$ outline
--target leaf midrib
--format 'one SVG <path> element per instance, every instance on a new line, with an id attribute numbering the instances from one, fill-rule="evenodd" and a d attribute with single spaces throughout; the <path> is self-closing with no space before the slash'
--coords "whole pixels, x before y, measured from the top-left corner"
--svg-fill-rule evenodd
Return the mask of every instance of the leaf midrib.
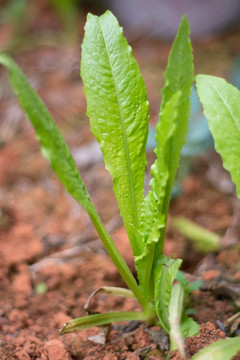
<path id="1" fill-rule="evenodd" d="M 122 112 L 120 99 L 119 92 L 116 81 L 110 54 L 105 38 L 105 35 L 103 27 L 101 21 L 101 19 L 99 19 L 100 26 L 102 33 L 106 50 L 108 55 L 109 63 L 113 79 L 116 95 L 118 106 L 121 124 L 121 128 L 123 136 L 124 146 L 126 156 L 127 166 L 128 173 L 129 177 L 130 192 L 131 200 L 133 208 L 133 213 L 134 223 L 137 229 L 138 227 L 138 219 L 136 205 L 136 201 L 134 188 L 133 183 L 133 179 L 131 167 L 129 151 L 125 126 Z"/>

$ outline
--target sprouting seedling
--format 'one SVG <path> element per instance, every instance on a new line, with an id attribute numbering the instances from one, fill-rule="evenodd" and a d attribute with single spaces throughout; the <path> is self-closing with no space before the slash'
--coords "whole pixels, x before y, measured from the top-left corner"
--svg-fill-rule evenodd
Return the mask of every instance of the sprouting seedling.
<path id="1" fill-rule="evenodd" d="M 201 287 L 202 283 L 202 281 L 200 280 L 196 280 L 191 283 L 188 281 L 185 275 L 182 271 L 179 270 L 176 276 L 176 278 L 180 284 L 181 284 L 183 288 L 185 293 L 188 294 L 189 294 L 193 291 L 197 290 Z"/>
<path id="2" fill-rule="evenodd" d="M 144 82 L 131 50 L 115 17 L 108 11 L 100 17 L 88 15 L 82 48 L 81 71 L 87 103 L 87 113 L 90 120 L 91 130 L 100 144 L 105 164 L 113 179 L 113 188 L 133 252 L 138 278 L 138 283 L 133 276 L 104 226 L 93 204 L 77 169 L 71 154 L 51 116 L 16 64 L 6 55 L 0 55 L 0 63 L 7 67 L 12 85 L 21 105 L 35 129 L 37 137 L 41 144 L 43 153 L 49 160 L 52 167 L 67 190 L 87 211 L 105 247 L 129 289 L 111 288 L 104 288 L 108 293 L 136 298 L 142 307 L 142 311 L 120 312 L 112 312 L 104 314 L 96 314 L 72 320 L 63 327 L 61 334 L 90 327 L 104 325 L 114 322 L 128 320 L 143 320 L 150 324 L 160 325 L 170 334 L 171 348 L 178 348 L 183 356 L 183 337 L 197 334 L 198 326 L 192 319 L 187 317 L 182 306 L 184 291 L 180 284 L 172 285 L 181 264 L 180 258 L 175 260 L 164 256 L 163 251 L 169 202 L 182 147 L 185 141 L 190 113 L 190 97 L 193 79 L 192 49 L 189 37 L 190 30 L 187 18 L 183 17 L 171 51 L 165 76 L 165 85 L 162 91 L 162 98 L 159 121 L 156 128 L 156 159 L 151 170 L 150 191 L 144 199 L 144 175 L 146 163 L 145 149 L 148 130 L 148 101 Z"/>
<path id="3" fill-rule="evenodd" d="M 184 303 L 185 313 L 188 315 L 192 315 L 195 313 L 195 309 L 191 307 L 192 299 L 192 292 L 198 290 L 201 286 L 203 282 L 200 280 L 196 280 L 191 283 L 187 279 L 185 273 L 180 270 L 179 270 L 176 275 L 176 278 L 179 283 L 182 287 L 184 291 L 185 296 L 184 299 Z"/>

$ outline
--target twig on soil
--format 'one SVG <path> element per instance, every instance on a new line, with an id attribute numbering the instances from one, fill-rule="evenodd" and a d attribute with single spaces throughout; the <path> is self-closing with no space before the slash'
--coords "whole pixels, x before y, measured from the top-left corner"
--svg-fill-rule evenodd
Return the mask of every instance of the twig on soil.
<path id="1" fill-rule="evenodd" d="M 200 280 L 202 281 L 202 285 L 200 286 L 200 290 L 205 291 L 209 291 L 213 292 L 215 296 L 227 297 L 234 301 L 234 302 L 239 309 L 240 307 L 240 286 L 239 282 L 228 279 L 221 277 L 221 275 L 216 278 L 209 280 L 205 280 L 203 279 L 199 276 L 191 275 L 193 274 L 184 273 L 188 281 L 193 281 Z"/>
<path id="2" fill-rule="evenodd" d="M 223 248 L 225 248 L 231 246 L 238 245 L 239 243 L 239 232 L 238 234 L 240 219 L 240 199 L 239 199 L 236 197 L 234 197 L 233 200 L 233 217 L 231 226 L 227 229 L 224 235 L 221 240 L 221 244 Z"/>
<path id="3" fill-rule="evenodd" d="M 63 263 L 69 260 L 70 259 L 75 258 L 80 256 L 87 251 L 91 250 L 93 251 L 99 249 L 101 246 L 101 241 L 98 239 L 94 240 L 89 242 L 90 243 L 75 246 L 69 249 L 64 250 L 43 258 L 37 262 L 29 266 L 29 270 L 32 272 L 37 272 L 41 270 L 45 267 L 52 264 L 58 264 Z"/>
<path id="4" fill-rule="evenodd" d="M 230 175 L 222 166 L 219 162 L 213 161 L 215 162 L 211 162 L 211 165 L 207 171 L 205 177 L 208 182 L 216 189 L 222 193 L 232 195 L 235 191 L 235 187 L 231 179 Z"/>
<path id="5" fill-rule="evenodd" d="M 31 272 L 37 272 L 49 265 L 63 263 L 69 260 L 80 256 L 88 251 L 95 251 L 104 250 L 100 239 L 95 239 L 89 242 L 89 238 L 83 237 L 79 237 L 78 240 L 79 244 L 81 241 L 81 244 L 72 247 L 68 249 L 63 250 L 45 257 L 33 264 L 28 267 Z M 106 227 L 110 234 L 120 226 L 121 220 L 119 216 L 115 216 L 109 222 Z"/>
<path id="6" fill-rule="evenodd" d="M 133 330 L 129 332 L 126 333 L 122 333 L 115 338 L 102 345 L 98 350 L 99 351 L 100 351 L 106 346 L 110 344 L 115 344 L 113 343 L 119 342 L 120 339 L 125 339 L 132 336 L 133 335 L 141 328 L 146 327 L 140 322 L 138 322 L 138 326 Z"/>
<path id="7" fill-rule="evenodd" d="M 232 299 L 238 308 L 240 308 L 240 284 L 239 284 L 235 282 L 231 282 L 230 280 L 222 279 L 221 279 L 217 278 L 219 279 L 208 281 L 204 281 L 200 289 L 204 291 L 211 291 L 213 292 L 215 296 L 221 296 L 226 297 Z"/>
<path id="8" fill-rule="evenodd" d="M 232 316 L 226 320 L 225 319 L 224 326 L 225 328 L 230 331 L 231 336 L 232 335 L 237 332 L 240 324 L 240 312 L 238 312 Z"/>
<path id="9" fill-rule="evenodd" d="M 136 350 L 134 353 L 139 356 L 139 355 L 143 355 L 142 356 L 147 354 L 152 348 L 152 346 L 150 345 L 148 346 L 147 346 L 143 348 Z"/>

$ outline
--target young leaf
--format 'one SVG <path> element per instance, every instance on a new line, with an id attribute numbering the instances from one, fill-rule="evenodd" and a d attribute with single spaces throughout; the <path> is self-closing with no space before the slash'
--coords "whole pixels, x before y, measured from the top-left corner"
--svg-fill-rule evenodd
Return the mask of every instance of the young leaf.
<path id="1" fill-rule="evenodd" d="M 165 107 L 162 112 L 161 121 L 157 123 L 156 132 L 158 140 L 158 145 L 155 151 L 157 158 L 151 169 L 152 177 L 150 184 L 153 190 L 149 192 L 144 200 L 142 208 L 141 225 L 141 231 L 146 244 L 143 253 L 139 256 L 135 258 L 136 267 L 139 281 L 145 295 L 151 299 L 154 295 L 150 287 L 150 283 L 152 275 L 152 265 L 154 257 L 155 245 L 159 240 L 161 230 L 165 227 L 166 219 L 162 212 L 162 208 L 168 180 L 170 175 L 167 162 L 168 158 L 168 151 L 170 142 L 176 127 L 175 122 L 178 114 L 176 108 L 178 104 L 180 93 L 174 94 Z"/>
<path id="2" fill-rule="evenodd" d="M 139 281 L 145 294 L 153 292 L 153 279 L 154 257 L 156 262 L 159 254 L 162 254 L 170 195 L 179 161 L 181 149 L 184 144 L 190 115 L 190 99 L 193 77 L 192 49 L 189 37 L 190 30 L 187 18 L 183 17 L 176 37 L 172 47 L 165 76 L 165 85 L 162 91 L 162 101 L 160 111 L 160 119 L 156 131 L 156 136 L 157 146 L 155 150 L 157 158 L 151 170 L 152 178 L 150 184 L 152 189 L 144 200 L 141 219 L 141 230 L 146 244 L 142 259 L 136 259 L 138 272 Z M 142 262 L 146 264 L 146 272 L 141 270 L 144 266 Z"/>
<path id="3" fill-rule="evenodd" d="M 169 148 L 169 164 L 170 176 L 165 208 L 167 211 L 170 198 L 171 191 L 178 166 L 179 166 L 180 154 L 185 141 L 188 128 L 188 121 L 190 117 L 190 107 L 191 109 L 190 98 L 192 89 L 193 77 L 193 60 L 191 43 L 189 38 L 190 30 L 189 24 L 185 15 L 182 19 L 176 38 L 173 44 L 168 63 L 167 69 L 164 75 L 166 80 L 164 88 L 162 90 L 162 99 L 160 113 L 160 119 L 161 117 L 161 113 L 169 100 L 176 92 L 181 91 L 178 106 L 178 117 L 176 123 L 176 129 Z"/>
<path id="4" fill-rule="evenodd" d="M 187 316 L 185 312 L 183 312 L 181 320 L 181 332 L 184 338 L 188 337 L 186 336 L 191 337 L 197 335 L 199 331 L 199 324 L 190 317 Z"/>
<path id="5" fill-rule="evenodd" d="M 238 198 L 240 195 L 240 115 L 240 91 L 230 84 L 229 84 L 223 79 L 212 76 L 204 75 L 198 75 L 196 78 L 197 89 L 200 100 L 203 106 L 205 116 L 206 116 L 209 122 L 209 127 L 214 139 L 216 149 L 222 157 L 224 167 L 229 171 L 236 186 Z"/>
<path id="6" fill-rule="evenodd" d="M 154 151 L 156 155 L 156 159 L 151 168 L 151 173 L 152 177 L 150 181 L 150 185 L 152 189 L 147 195 L 143 202 L 141 222 L 142 230 L 145 237 L 145 242 L 151 242 L 148 240 L 152 239 L 156 241 L 155 236 L 152 235 L 155 230 L 157 221 L 161 218 L 162 226 L 165 226 L 166 220 L 165 214 L 163 214 L 162 207 L 166 193 L 166 188 L 170 177 L 169 160 L 169 149 L 176 130 L 176 124 L 178 117 L 178 113 L 177 109 L 179 104 L 180 92 L 176 92 L 167 103 L 161 113 L 159 122 L 156 127 L 156 132 L 157 146 Z"/>
<path id="7" fill-rule="evenodd" d="M 186 356 L 185 355 L 184 348 L 184 339 L 183 339 L 180 325 L 182 314 L 183 305 L 184 293 L 183 287 L 179 284 L 177 284 L 172 287 L 171 297 L 169 305 L 169 316 L 170 332 L 171 350 L 178 349 L 182 357 Z"/>
<path id="8" fill-rule="evenodd" d="M 169 333 L 170 329 L 169 318 L 169 306 L 171 297 L 172 289 L 172 284 L 175 278 L 181 264 L 182 260 L 178 259 L 174 260 L 162 255 L 159 260 L 155 269 L 155 275 L 154 273 L 155 281 L 155 291 L 154 293 L 155 297 L 156 311 L 162 327 Z"/>
<path id="9" fill-rule="evenodd" d="M 146 300 L 140 290 L 138 285 L 124 260 L 118 250 L 115 244 L 106 230 L 91 200 L 79 173 L 71 154 L 54 121 L 43 103 L 29 83 L 24 75 L 12 59 L 3 53 L 0 57 L 0 64 L 4 65 L 8 69 L 11 83 L 15 92 L 18 97 L 19 102 L 35 129 L 37 138 L 41 144 L 43 153 L 49 160 L 53 168 L 69 193 L 84 207 L 89 214 L 92 221 L 108 253 L 128 286 L 133 292 L 140 303 L 144 308 L 148 305 Z"/>
<path id="10" fill-rule="evenodd" d="M 240 351 L 240 337 L 235 337 L 237 338 L 228 338 L 223 340 L 217 341 L 199 351 L 199 352 L 192 357 L 192 360 L 228 360 L 232 359 L 235 354 L 239 351 Z"/>
<path id="11" fill-rule="evenodd" d="M 199 290 L 202 285 L 203 285 L 203 281 L 199 280 L 194 280 L 196 281 L 193 281 L 189 287 L 189 290 L 190 292 L 194 291 Z"/>
<path id="12" fill-rule="evenodd" d="M 100 144 L 105 164 L 113 179 L 113 187 L 134 254 L 138 255 L 142 253 L 143 244 L 137 238 L 136 230 L 139 226 L 140 207 L 144 197 L 144 172 L 146 164 L 145 148 L 148 130 L 148 102 L 144 83 L 137 64 L 132 55 L 132 51 L 123 35 L 122 28 L 120 28 L 116 19 L 108 10 L 106 13 L 99 17 L 89 14 L 87 21 L 82 49 L 81 73 L 83 80 L 87 103 L 87 113 L 90 119 L 91 130 Z"/>
<path id="13" fill-rule="evenodd" d="M 131 311 L 127 311 L 125 312 L 113 312 L 98 314 L 91 315 L 83 317 L 73 319 L 66 323 L 60 331 L 60 335 L 67 333 L 81 330 L 92 327 L 105 325 L 114 322 L 130 321 L 137 320 L 139 321 L 144 320 L 144 313 L 142 312 Z"/>

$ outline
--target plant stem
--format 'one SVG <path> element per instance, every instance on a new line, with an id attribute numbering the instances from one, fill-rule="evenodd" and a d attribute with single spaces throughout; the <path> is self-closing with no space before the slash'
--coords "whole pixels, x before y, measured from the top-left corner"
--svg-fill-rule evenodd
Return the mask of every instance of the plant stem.
<path id="1" fill-rule="evenodd" d="M 146 284 L 148 284 L 148 288 L 146 292 L 145 291 L 145 296 L 149 299 L 153 299 L 154 297 L 154 282 L 151 280 L 154 278 L 153 269 L 154 269 L 153 267 L 155 252 L 155 246 L 157 245 L 153 245 L 149 251 L 149 255 L 148 260 L 149 260 L 149 264 L 152 264 L 152 268 L 151 266 L 146 266 L 144 280 L 142 281 Z"/>
<path id="2" fill-rule="evenodd" d="M 167 355 L 166 360 L 170 360 L 171 355 L 172 351 L 173 350 L 169 350 L 169 351 Z"/>
<path id="3" fill-rule="evenodd" d="M 166 214 L 165 227 L 161 229 L 159 240 L 152 248 L 153 256 L 152 255 L 153 261 L 150 263 L 152 264 L 151 271 L 148 271 L 148 274 L 152 274 L 149 280 L 149 291 L 150 293 L 154 293 L 154 273 L 155 265 L 157 262 L 159 258 L 163 253 L 163 249 L 166 231 L 167 223 L 167 217 L 169 205 L 171 194 L 171 192 L 169 192 L 169 183 L 168 185 L 165 200 L 162 207 L 162 214 Z"/>
<path id="4" fill-rule="evenodd" d="M 143 294 L 134 277 L 128 267 L 124 259 L 123 259 L 114 242 L 107 231 L 100 218 L 96 211 L 89 213 L 91 220 L 99 235 L 105 247 L 107 252 L 111 258 L 118 270 L 128 287 L 134 294 L 136 298 L 139 302 L 143 309 L 146 309 L 149 305 Z"/>
<path id="5" fill-rule="evenodd" d="M 86 305 L 85 303 L 84 309 L 88 314 L 91 313 L 90 307 L 90 303 L 93 297 L 97 294 L 104 292 L 110 295 L 120 296 L 125 297 L 132 298 L 136 299 L 135 296 L 131 290 L 123 288 L 115 287 L 103 286 L 92 292 L 92 293 L 88 299 Z"/>
<path id="6" fill-rule="evenodd" d="M 161 231 L 159 241 L 156 246 L 155 251 L 155 260 L 156 260 L 160 257 L 158 256 L 163 254 L 163 252 L 164 242 L 166 233 L 167 223 L 167 218 L 168 214 L 169 206 L 171 195 L 171 190 L 169 184 L 168 185 L 166 192 L 165 200 L 163 204 L 163 208 L 162 213 L 167 215 L 166 216 L 165 222 L 165 226 Z"/>

